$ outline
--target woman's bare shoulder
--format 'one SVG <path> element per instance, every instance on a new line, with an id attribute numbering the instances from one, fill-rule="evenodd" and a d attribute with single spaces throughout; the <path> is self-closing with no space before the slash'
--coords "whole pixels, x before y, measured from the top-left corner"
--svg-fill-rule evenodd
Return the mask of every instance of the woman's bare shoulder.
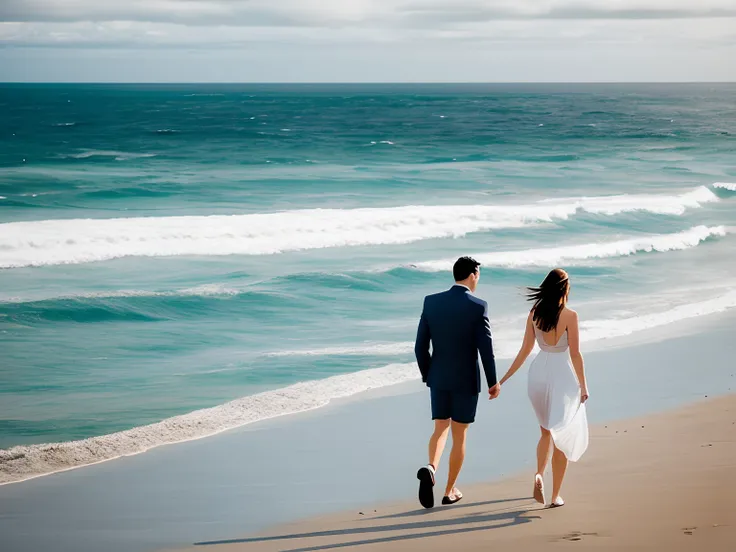
<path id="1" fill-rule="evenodd" d="M 570 321 L 574 320 L 578 318 L 578 314 L 575 310 L 568 308 L 570 307 L 565 307 L 561 313 L 561 318 L 563 318 Z"/>

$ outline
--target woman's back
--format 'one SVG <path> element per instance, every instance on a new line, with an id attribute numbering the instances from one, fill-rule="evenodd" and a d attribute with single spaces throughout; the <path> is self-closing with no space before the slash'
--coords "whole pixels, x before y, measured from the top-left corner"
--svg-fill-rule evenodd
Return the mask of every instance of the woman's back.
<path id="1" fill-rule="evenodd" d="M 555 444 L 569 460 L 577 461 L 586 449 L 588 442 L 587 419 L 584 405 L 581 404 L 581 390 L 569 354 L 569 331 L 574 333 L 574 311 L 565 308 L 561 313 L 557 326 L 549 332 L 542 332 L 535 322 L 534 329 L 536 339 L 542 351 L 531 364 L 528 375 L 528 395 L 536 414 L 541 427 L 551 432 Z"/>
<path id="2" fill-rule="evenodd" d="M 552 330 L 544 333 L 535 322 L 534 327 L 535 336 L 540 349 L 547 352 L 553 352 L 558 353 L 567 351 L 569 346 L 568 339 L 568 324 L 573 313 L 570 309 L 564 307 L 560 314 L 557 326 Z"/>
<path id="3" fill-rule="evenodd" d="M 568 461 L 577 461 L 588 447 L 588 430 L 585 403 L 588 397 L 583 361 L 580 351 L 580 337 L 578 314 L 566 306 L 571 289 L 569 275 L 562 269 L 558 268 L 551 271 L 539 286 L 527 288 L 527 298 L 534 303 L 527 319 L 522 346 L 507 372 L 500 381 L 501 386 L 522 366 L 537 344 L 541 350 L 534 358 L 529 368 L 527 385 L 528 395 L 542 431 L 537 448 L 537 471 L 535 475 L 534 498 L 541 503 L 545 503 L 543 474 L 549 459 L 550 445 L 554 444 L 553 463 L 554 487 L 550 506 L 562 506 L 564 502 L 559 494 Z"/>

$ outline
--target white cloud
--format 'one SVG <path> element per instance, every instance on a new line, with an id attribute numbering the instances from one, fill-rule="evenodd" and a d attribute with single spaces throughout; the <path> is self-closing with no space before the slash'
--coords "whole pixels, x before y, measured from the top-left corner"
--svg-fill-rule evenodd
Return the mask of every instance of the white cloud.
<path id="1" fill-rule="evenodd" d="M 457 22 L 440 27 L 408 27 L 342 25 L 329 27 L 293 26 L 191 26 L 179 23 L 120 21 L 94 22 L 87 21 L 62 23 L 54 22 L 0 23 L 0 45 L 26 46 L 151 47 L 174 47 L 207 48 L 233 47 L 261 42 L 304 43 L 379 43 L 383 42 L 406 43 L 428 40 L 487 43 L 492 42 L 556 42 L 560 44 L 570 42 L 658 42 L 664 44 L 690 44 L 695 47 L 713 44 L 736 44 L 736 19 L 723 18 L 699 19 L 695 25 L 688 19 L 662 20 L 571 20 L 562 24 L 556 20 L 510 20 Z"/>
<path id="2" fill-rule="evenodd" d="M 330 26 L 361 23 L 402 26 L 410 26 L 419 24 L 442 25 L 458 21 L 484 21 L 510 19 L 661 19 L 736 16 L 736 1 L 732 0 L 480 0 L 129 0 L 122 2 L 115 0 L 3 0 L 0 4 L 0 21 L 106 21 L 123 20 L 157 22 L 177 22 L 195 25 L 210 24 L 224 24 L 246 26 Z"/>
<path id="3" fill-rule="evenodd" d="M 347 71 L 338 68 L 348 54 L 356 61 L 347 70 L 352 76 L 353 65 L 365 72 L 367 80 L 393 80 L 404 75 L 410 80 L 489 80 L 485 68 L 476 67 L 477 79 L 466 60 L 494 65 L 493 80 L 515 79 L 528 74 L 523 80 L 545 79 L 550 66 L 543 61 L 551 55 L 559 56 L 558 72 L 586 79 L 607 67 L 613 80 L 641 80 L 641 75 L 682 80 L 709 78 L 720 80 L 736 78 L 732 61 L 736 48 L 736 0 L 245 0 L 0 0 L 0 70 L 21 79 L 48 71 L 53 64 L 68 61 L 80 80 L 87 80 L 85 70 L 73 62 L 83 49 L 94 52 L 89 58 L 113 60 L 113 68 L 124 59 L 135 61 L 144 49 L 151 60 L 158 59 L 152 52 L 169 51 L 160 59 L 184 59 L 193 52 L 231 51 L 247 57 L 246 67 L 269 68 L 262 73 L 249 71 L 235 80 L 273 80 L 273 76 L 299 75 L 299 80 L 310 80 L 303 72 L 307 68 L 315 74 L 314 80 L 344 80 Z M 196 74 L 209 75 L 217 67 L 202 67 L 193 62 L 186 66 L 196 81 Z M 218 58 L 204 54 L 201 63 L 218 65 Z M 434 56 L 436 77 L 432 77 L 430 60 L 421 56 Z M 162 72 L 159 68 L 150 70 L 153 78 Z M 583 70 L 586 59 L 594 64 Z M 440 68 L 440 59 L 451 66 Z M 65 55 L 56 50 L 75 51 Z"/>

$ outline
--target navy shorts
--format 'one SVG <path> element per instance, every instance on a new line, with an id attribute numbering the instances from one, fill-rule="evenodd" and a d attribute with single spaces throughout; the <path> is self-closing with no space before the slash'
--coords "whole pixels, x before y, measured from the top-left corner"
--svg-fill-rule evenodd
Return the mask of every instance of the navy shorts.
<path id="1" fill-rule="evenodd" d="M 431 406 L 433 420 L 443 420 L 450 419 L 456 423 L 469 424 L 473 423 L 475 419 L 479 395 L 475 393 L 443 390 L 430 388 Z"/>

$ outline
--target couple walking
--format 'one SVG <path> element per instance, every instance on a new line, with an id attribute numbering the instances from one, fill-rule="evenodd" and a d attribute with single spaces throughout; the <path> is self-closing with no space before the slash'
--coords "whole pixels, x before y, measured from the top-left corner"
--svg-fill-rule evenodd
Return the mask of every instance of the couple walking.
<path id="1" fill-rule="evenodd" d="M 473 295 L 480 276 L 480 263 L 469 257 L 461 257 L 453 267 L 455 285 L 447 291 L 426 297 L 417 333 L 415 352 L 422 378 L 430 389 L 432 417 L 435 425 L 429 444 L 429 463 L 418 471 L 420 504 L 426 508 L 434 507 L 435 475 L 449 432 L 453 441 L 449 461 L 449 473 L 442 504 L 453 504 L 462 499 L 462 494 L 455 485 L 464 460 L 467 430 L 474 421 L 481 385 L 478 352 L 482 361 L 491 400 L 498 397 L 502 386 L 523 364 L 534 348 L 535 340 L 541 349 L 529 369 L 528 394 L 542 433 L 537 448 L 537 470 L 534 480 L 534 498 L 542 504 L 546 504 L 543 475 L 552 449 L 553 488 L 549 507 L 564 506 L 560 490 L 569 461 L 578 461 L 588 446 L 588 431 L 585 404 L 588 397 L 583 360 L 579 347 L 578 314 L 566 306 L 571 285 L 567 273 L 561 269 L 553 269 L 538 288 L 529 288 L 529 299 L 534 303 L 528 317 L 521 349 L 505 375 L 497 381 L 487 303 Z"/>

